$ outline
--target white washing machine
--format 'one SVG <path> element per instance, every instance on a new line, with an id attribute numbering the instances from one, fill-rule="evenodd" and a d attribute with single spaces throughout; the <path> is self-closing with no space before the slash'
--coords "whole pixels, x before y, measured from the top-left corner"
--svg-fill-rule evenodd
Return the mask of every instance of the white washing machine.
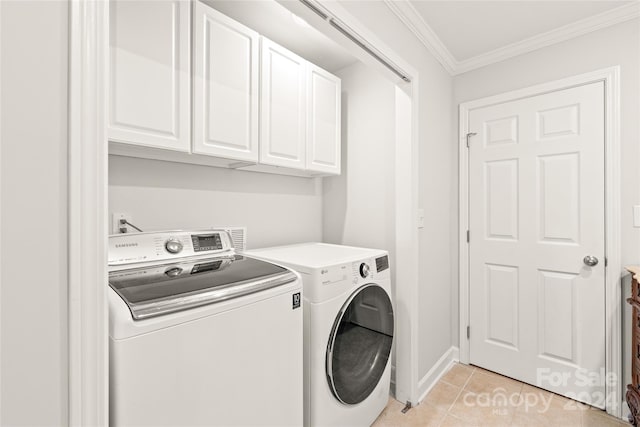
<path id="1" fill-rule="evenodd" d="M 303 422 L 303 315 L 301 305 L 301 282 L 298 274 L 280 266 L 235 253 L 229 236 L 225 231 L 174 232 L 123 234 L 109 238 L 109 290 L 110 426 L 300 426 Z"/>
<path id="2" fill-rule="evenodd" d="M 301 274 L 303 282 L 304 320 L 304 418 L 306 426 L 370 426 L 382 411 L 388 402 L 390 388 L 390 357 L 393 341 L 394 323 L 388 255 L 386 251 L 317 243 L 308 243 L 247 251 L 252 256 L 280 264 L 295 270 Z"/>

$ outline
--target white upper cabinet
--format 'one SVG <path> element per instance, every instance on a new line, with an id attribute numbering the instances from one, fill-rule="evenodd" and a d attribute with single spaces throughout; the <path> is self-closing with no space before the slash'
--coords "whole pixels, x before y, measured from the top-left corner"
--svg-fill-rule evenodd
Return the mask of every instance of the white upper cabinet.
<path id="1" fill-rule="evenodd" d="M 189 151 L 190 145 L 190 1 L 128 1 L 110 1 L 110 79 L 108 136 L 112 141 L 180 151 Z"/>
<path id="2" fill-rule="evenodd" d="M 258 161 L 258 114 L 259 56 L 259 34 L 229 18 L 208 6 L 196 1 L 194 13 L 194 70 L 193 95 L 194 101 L 193 142 L 192 153 L 221 157 L 254 163 Z"/>
<path id="3" fill-rule="evenodd" d="M 308 63 L 307 102 L 308 109 L 307 120 L 307 141 L 306 168 L 310 171 L 331 174 L 340 174 L 341 144 L 341 80 L 335 76 L 316 66 Z"/>
<path id="4" fill-rule="evenodd" d="M 110 154 L 225 167 L 300 176 L 339 175 L 341 150 L 341 81 L 336 77 L 200 1 L 180 0 L 110 0 L 109 120 L 108 129 Z"/>
<path id="5" fill-rule="evenodd" d="M 260 139 L 260 164 L 301 169 L 306 169 L 306 124 L 306 70 L 307 62 L 298 56 L 265 38 L 262 39 L 261 106 Z"/>

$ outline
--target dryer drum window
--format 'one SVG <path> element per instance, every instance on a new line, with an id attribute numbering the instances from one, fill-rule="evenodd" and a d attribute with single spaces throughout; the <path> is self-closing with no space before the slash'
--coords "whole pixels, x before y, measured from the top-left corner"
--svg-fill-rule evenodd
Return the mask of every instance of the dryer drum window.
<path id="1" fill-rule="evenodd" d="M 358 288 L 347 300 L 340 311 L 334 323 L 327 347 L 326 364 L 327 379 L 335 397 L 344 404 L 357 404 L 365 400 L 373 391 L 383 375 L 389 360 L 393 340 L 394 322 L 393 310 L 389 296 L 383 288 L 373 283 Z"/>

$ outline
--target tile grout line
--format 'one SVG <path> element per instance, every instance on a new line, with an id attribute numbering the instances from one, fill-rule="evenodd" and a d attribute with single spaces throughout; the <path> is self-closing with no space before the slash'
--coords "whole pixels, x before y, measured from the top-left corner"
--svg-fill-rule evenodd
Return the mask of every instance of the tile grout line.
<path id="1" fill-rule="evenodd" d="M 449 406 L 442 421 L 439 424 L 440 427 L 444 422 L 447 416 L 448 415 L 452 415 L 451 416 L 464 422 L 466 420 L 463 420 L 450 412 L 451 409 L 460 396 L 463 392 L 466 386 L 475 372 L 477 368 L 474 366 L 471 372 L 468 377 L 464 383 L 460 388 L 460 390 L 453 401 Z M 450 384 L 445 381 L 442 381 L 450 385 L 453 385 L 451 384 Z M 466 365 L 469 366 L 473 366 L 471 365 Z"/>
<path id="2" fill-rule="evenodd" d="M 509 422 L 509 426 L 511 426 L 513 425 L 518 407 L 515 407 L 512 414 Z M 524 387 L 524 383 L 522 382 L 520 382 L 520 388 L 518 394 L 518 404 L 520 404 L 520 400 Z"/>

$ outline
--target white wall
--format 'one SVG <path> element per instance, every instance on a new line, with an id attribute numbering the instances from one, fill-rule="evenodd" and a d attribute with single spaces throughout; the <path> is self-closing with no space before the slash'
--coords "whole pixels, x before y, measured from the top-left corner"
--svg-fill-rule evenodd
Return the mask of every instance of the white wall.
<path id="1" fill-rule="evenodd" d="M 454 77 L 454 97 L 456 106 L 460 103 L 508 91 L 620 64 L 621 70 L 621 210 L 622 265 L 637 264 L 640 260 L 640 228 L 632 227 L 632 205 L 640 203 L 640 172 L 638 166 L 640 159 L 640 22 L 636 19 L 551 46 Z M 458 341 L 458 327 L 457 286 L 453 286 L 454 311 L 453 343 Z M 453 156 L 457 158 L 457 145 L 452 138 Z M 457 170 L 453 170 L 452 178 L 457 181 Z M 457 231 L 453 228 L 452 233 L 457 243 Z M 625 351 L 626 359 L 630 351 Z M 457 265 L 455 271 L 457 282 Z"/>
<path id="2" fill-rule="evenodd" d="M 394 225 L 394 168 L 395 110 L 395 85 L 363 64 L 359 62 L 336 73 L 342 80 L 342 175 L 323 179 L 323 241 L 330 243 L 384 249 L 391 252 L 395 246 Z"/>
<path id="3" fill-rule="evenodd" d="M 395 186 L 395 84 L 362 63 L 358 62 L 337 72 L 342 81 L 342 133 L 341 176 L 324 178 L 323 187 L 323 242 L 380 249 L 389 251 L 393 290 L 395 299 L 396 279 L 396 247 L 394 214 Z M 392 363 L 395 368 L 395 358 L 393 354 Z"/>
<path id="4" fill-rule="evenodd" d="M 1 65 L 0 164 L 0 293 L 0 425 L 59 426 L 67 424 L 68 383 L 67 378 L 67 203 L 67 38 L 68 10 L 66 1 L 1 1 L 0 6 L 0 61 Z"/>
<path id="5" fill-rule="evenodd" d="M 341 5 L 386 44 L 413 66 L 419 72 L 419 105 L 421 118 L 418 132 L 420 141 L 419 178 L 419 203 L 425 210 L 425 228 L 418 230 L 419 240 L 419 317 L 418 321 L 419 347 L 418 380 L 422 379 L 452 344 L 451 335 L 451 273 L 455 255 L 452 251 L 450 229 L 456 220 L 452 210 L 456 194 L 452 179 L 453 153 L 450 148 L 453 139 L 452 78 L 409 30 L 399 20 L 382 1 L 340 1 Z"/>
<path id="6" fill-rule="evenodd" d="M 169 162 L 114 156 L 109 156 L 109 211 L 132 214 L 132 223 L 145 231 L 177 229 L 209 228 L 213 226 L 247 226 L 247 245 L 249 249 L 275 245 L 322 240 L 322 183 L 320 179 L 293 177 Z"/>

